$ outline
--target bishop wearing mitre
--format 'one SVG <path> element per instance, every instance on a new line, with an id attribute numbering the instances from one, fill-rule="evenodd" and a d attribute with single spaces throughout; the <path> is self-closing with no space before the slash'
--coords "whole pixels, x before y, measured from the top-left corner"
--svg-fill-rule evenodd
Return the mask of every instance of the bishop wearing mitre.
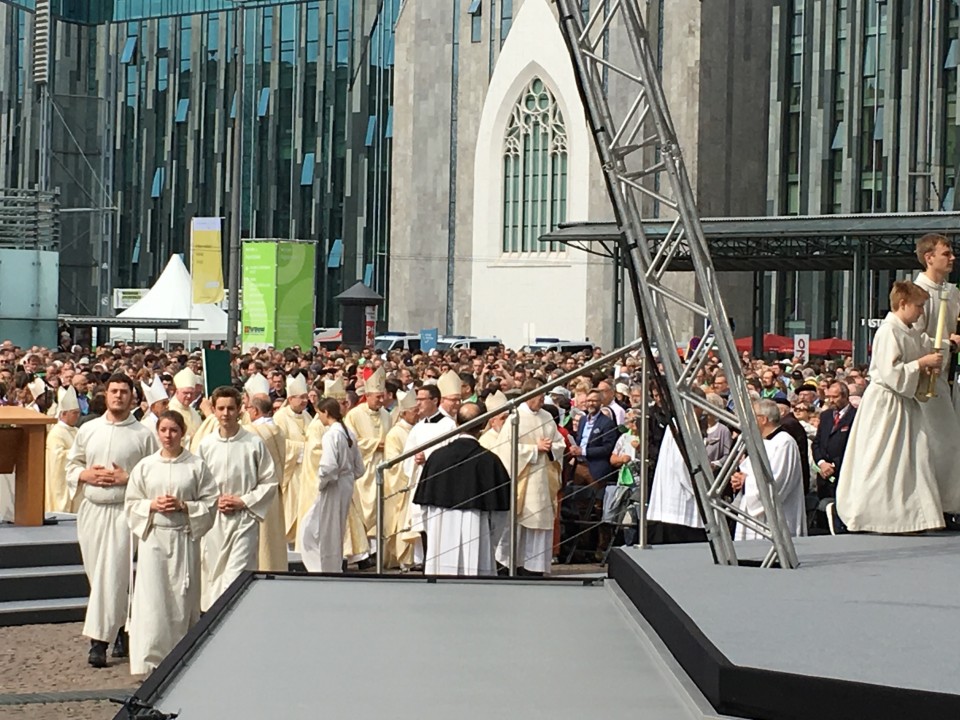
<path id="1" fill-rule="evenodd" d="M 141 388 L 143 393 L 144 399 L 148 406 L 148 410 L 143 417 L 140 422 L 147 427 L 153 432 L 157 433 L 157 424 L 159 416 L 169 408 L 169 398 L 165 389 L 159 376 L 154 376 L 153 381 L 149 384 L 141 381 Z"/>
<path id="2" fill-rule="evenodd" d="M 80 408 L 75 390 L 71 385 L 65 389 L 61 388 L 58 393 L 58 422 L 50 428 L 46 438 L 46 446 L 45 511 L 50 512 L 75 512 L 73 498 L 67 485 L 66 470 L 67 456 L 77 434 L 77 426 L 80 416 Z"/>
<path id="3" fill-rule="evenodd" d="M 344 419 L 344 423 L 356 436 L 365 467 L 364 475 L 357 480 L 354 487 L 354 500 L 359 507 L 363 517 L 363 522 L 372 553 L 377 553 L 376 540 L 376 468 L 383 460 L 386 437 L 391 427 L 390 413 L 383 407 L 385 388 L 385 375 L 381 367 L 366 380 L 364 387 L 364 400 L 348 412 Z"/>
<path id="4" fill-rule="evenodd" d="M 182 443 L 185 448 L 191 448 L 190 441 L 202 423 L 202 419 L 198 412 L 190 405 L 196 397 L 195 389 L 198 382 L 196 376 L 190 368 L 184 368 L 174 376 L 175 395 L 169 400 L 169 409 L 180 413 L 186 423 L 187 431 L 184 435 Z"/>
<path id="5" fill-rule="evenodd" d="M 529 572 L 547 574 L 551 570 L 554 521 L 560 484 L 561 465 L 566 446 L 551 415 L 542 409 L 544 398 L 541 394 L 517 406 L 519 418 L 518 473 L 516 480 L 517 492 L 518 537 L 517 565 Z M 511 468 L 511 426 L 508 422 L 501 430 L 496 451 L 507 469 Z M 497 547 L 497 561 L 504 565 L 509 565 L 509 539 L 506 534 Z M 526 380 L 521 389 L 524 394 L 537 389 L 538 383 L 534 380 Z"/>
<path id="6" fill-rule="evenodd" d="M 386 538 L 383 559 L 384 567 L 412 566 L 414 562 L 412 547 L 407 543 L 400 540 L 399 536 L 406 513 L 406 506 L 410 498 L 410 494 L 401 492 L 407 487 L 409 479 L 404 472 L 402 463 L 398 463 L 385 470 L 383 482 L 384 506 L 384 533 Z M 416 392 L 399 390 L 397 394 L 396 410 L 396 421 L 386 435 L 383 460 L 387 461 L 402 454 L 411 430 L 418 419 L 419 412 L 417 406 Z"/>
<path id="7" fill-rule="evenodd" d="M 298 373 L 288 376 L 286 382 L 287 399 L 283 407 L 276 411 L 273 418 L 275 423 L 283 433 L 286 441 L 284 462 L 283 481 L 280 489 L 285 520 L 287 542 L 294 542 L 296 537 L 296 527 L 298 516 L 299 490 L 307 429 L 312 419 L 306 409 L 308 398 L 308 388 L 304 377 Z"/>
<path id="8" fill-rule="evenodd" d="M 244 428 L 260 437 L 270 454 L 274 468 L 274 481 L 279 488 L 284 465 L 285 453 L 285 438 L 283 433 L 276 425 L 273 419 L 273 404 L 269 397 L 269 385 L 263 375 L 255 374 L 248 379 L 244 386 L 246 398 L 247 421 L 242 424 Z M 258 562 L 258 568 L 262 571 L 287 571 L 289 568 L 286 537 L 286 526 L 283 511 L 282 495 L 279 491 L 269 504 L 260 527 Z"/>

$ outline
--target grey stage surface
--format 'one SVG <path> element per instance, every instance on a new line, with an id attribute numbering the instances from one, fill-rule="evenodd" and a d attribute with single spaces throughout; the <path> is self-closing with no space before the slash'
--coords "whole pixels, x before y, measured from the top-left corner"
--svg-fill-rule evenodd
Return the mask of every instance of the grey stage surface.
<path id="1" fill-rule="evenodd" d="M 180 711 L 182 720 L 220 718 L 310 718 L 381 717 L 424 720 L 458 718 L 586 718 L 599 714 L 611 718 L 644 716 L 664 720 L 714 717 L 713 711 L 689 680 L 675 676 L 671 658 L 644 634 L 635 610 L 617 594 L 615 583 L 592 586 L 569 582 L 440 581 L 256 576 L 154 697 L 155 708 L 168 712 Z"/>
<path id="2" fill-rule="evenodd" d="M 704 545 L 674 546 L 624 552 L 634 562 L 679 605 L 711 643 L 735 665 L 805 675 L 960 695 L 960 675 L 957 670 L 960 641 L 960 534 L 938 533 L 920 536 L 847 535 L 795 539 L 801 567 L 794 571 L 715 567 Z M 739 556 L 759 559 L 768 546 L 765 542 L 737 543 Z"/>

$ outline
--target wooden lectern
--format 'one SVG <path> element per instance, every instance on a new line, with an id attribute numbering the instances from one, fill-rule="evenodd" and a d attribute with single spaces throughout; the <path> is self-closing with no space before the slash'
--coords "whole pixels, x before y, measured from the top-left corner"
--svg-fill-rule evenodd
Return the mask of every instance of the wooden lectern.
<path id="1" fill-rule="evenodd" d="M 0 473 L 15 473 L 15 511 L 14 524 L 22 526 L 42 526 L 44 518 L 45 486 L 45 426 L 55 424 L 57 420 L 32 410 L 19 407 L 0 407 Z"/>

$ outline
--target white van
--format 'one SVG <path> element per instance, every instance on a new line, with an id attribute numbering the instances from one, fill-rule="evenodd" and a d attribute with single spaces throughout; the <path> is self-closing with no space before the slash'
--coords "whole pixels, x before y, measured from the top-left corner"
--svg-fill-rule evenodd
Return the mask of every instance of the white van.
<path id="1" fill-rule="evenodd" d="M 557 338 L 537 337 L 534 342 L 524 347 L 524 351 L 529 352 L 545 352 L 550 351 L 555 352 L 576 354 L 584 351 L 592 354 L 595 348 L 594 344 L 588 341 L 576 341 L 562 340 Z"/>
<path id="2" fill-rule="evenodd" d="M 437 349 L 443 352 L 450 350 L 456 351 L 465 349 L 474 350 L 479 354 L 491 349 L 496 349 L 503 344 L 501 339 L 494 337 L 482 337 L 451 335 L 438 338 Z"/>
<path id="3" fill-rule="evenodd" d="M 396 350 L 406 350 L 412 352 L 419 352 L 420 348 L 420 335 L 403 332 L 397 332 L 391 331 L 375 337 L 374 342 L 374 350 L 378 353 L 382 354 Z"/>

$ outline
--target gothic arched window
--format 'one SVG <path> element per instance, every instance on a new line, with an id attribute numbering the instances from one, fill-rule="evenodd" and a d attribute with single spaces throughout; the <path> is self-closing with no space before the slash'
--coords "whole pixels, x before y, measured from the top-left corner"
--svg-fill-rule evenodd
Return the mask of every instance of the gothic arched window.
<path id="1" fill-rule="evenodd" d="M 511 114 L 504 140 L 503 242 L 502 249 L 504 253 L 552 252 L 558 249 L 557 243 L 543 243 L 538 239 L 566 219 L 567 183 L 567 139 L 563 117 L 553 94 L 540 78 L 534 77 L 522 93 Z"/>

